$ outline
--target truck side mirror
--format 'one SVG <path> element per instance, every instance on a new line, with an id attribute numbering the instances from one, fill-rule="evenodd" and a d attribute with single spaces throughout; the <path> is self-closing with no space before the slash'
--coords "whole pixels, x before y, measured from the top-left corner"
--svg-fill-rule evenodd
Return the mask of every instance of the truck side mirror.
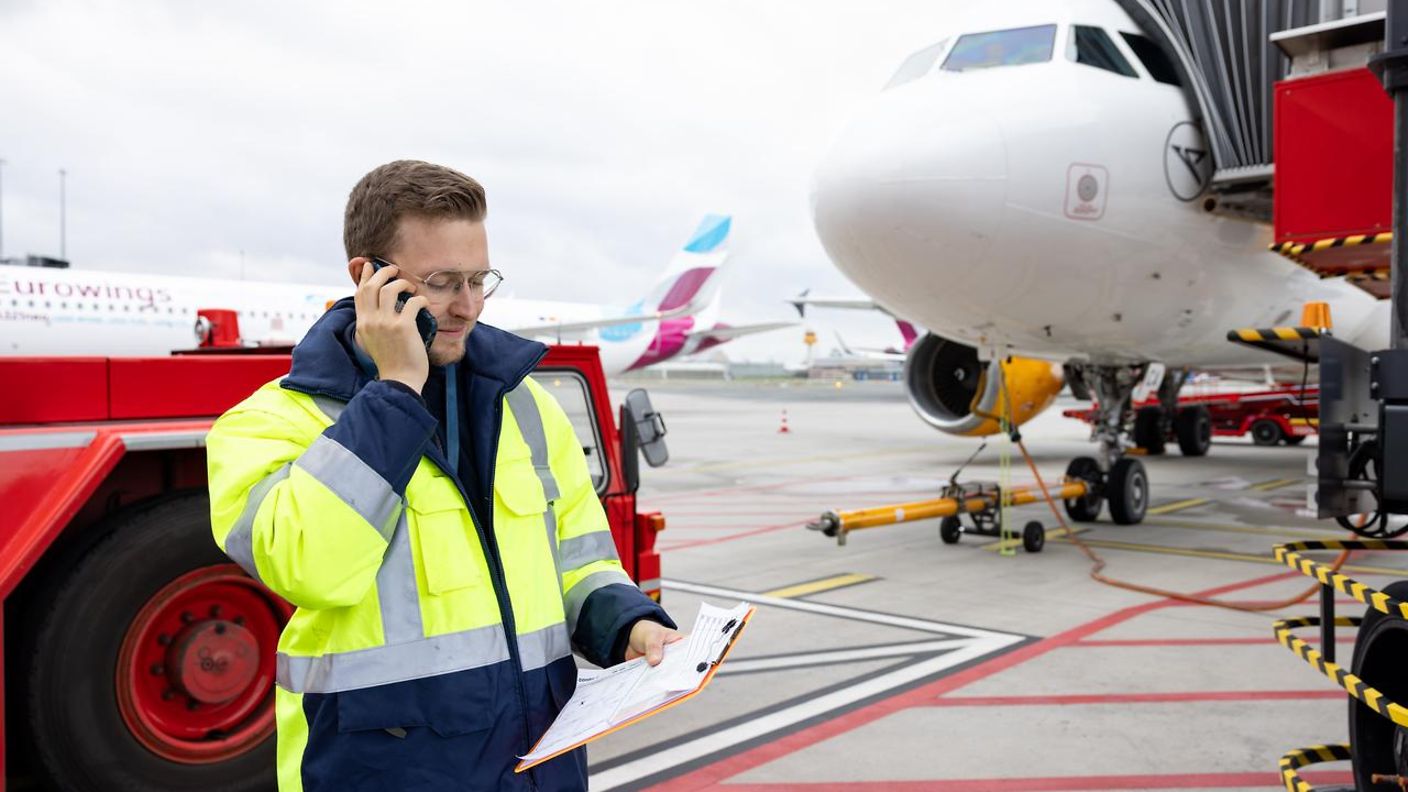
<path id="1" fill-rule="evenodd" d="M 662 416 L 653 409 L 647 392 L 643 389 L 633 389 L 627 396 L 621 410 L 622 465 L 628 491 L 635 492 L 639 484 L 638 450 L 651 467 L 658 467 L 668 462 L 668 452 L 664 439 L 667 430 Z"/>

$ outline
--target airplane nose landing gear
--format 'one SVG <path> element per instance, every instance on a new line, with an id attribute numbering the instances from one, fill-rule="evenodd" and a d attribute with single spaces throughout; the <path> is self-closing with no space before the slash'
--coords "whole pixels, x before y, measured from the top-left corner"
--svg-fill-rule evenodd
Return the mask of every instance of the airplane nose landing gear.
<path id="1" fill-rule="evenodd" d="M 1092 385 L 1096 402 L 1091 438 L 1100 445 L 1099 457 L 1081 457 L 1072 461 L 1067 469 L 1067 478 L 1088 482 L 1088 493 L 1083 497 L 1065 499 L 1066 513 L 1074 522 L 1091 522 L 1098 518 L 1103 501 L 1108 501 L 1111 520 L 1120 525 L 1134 524 L 1142 521 L 1148 508 L 1149 488 L 1147 471 L 1139 460 L 1126 457 L 1126 427 L 1131 425 L 1131 404 L 1133 391 L 1148 370 L 1148 365 L 1096 365 L 1070 363 L 1066 369 L 1078 369 L 1081 380 Z"/>
<path id="2" fill-rule="evenodd" d="M 1096 460 L 1090 457 L 1079 457 L 1071 462 L 1066 471 L 1067 479 L 1084 481 L 1087 485 L 1087 494 L 1063 500 L 1067 517 L 1076 522 L 1092 522 L 1098 519 L 1103 503 L 1109 501 L 1111 521 L 1121 525 L 1136 524 L 1142 521 L 1147 510 L 1149 497 L 1148 476 L 1141 461 L 1133 458 L 1119 458 L 1107 473 L 1102 472 Z"/>

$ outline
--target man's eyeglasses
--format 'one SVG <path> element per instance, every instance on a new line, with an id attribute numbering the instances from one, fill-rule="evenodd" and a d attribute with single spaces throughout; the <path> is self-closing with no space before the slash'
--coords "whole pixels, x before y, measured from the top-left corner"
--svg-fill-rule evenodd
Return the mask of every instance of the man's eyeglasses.
<path id="1" fill-rule="evenodd" d="M 444 301 L 459 297 L 467 289 L 474 298 L 483 300 L 489 298 L 504 280 L 500 272 L 495 269 L 468 272 L 459 270 L 445 270 L 434 272 L 423 278 L 401 269 L 400 273 L 418 281 L 425 286 L 427 297 L 435 302 Z M 383 259 L 376 258 L 372 259 L 384 265 L 391 263 Z"/>

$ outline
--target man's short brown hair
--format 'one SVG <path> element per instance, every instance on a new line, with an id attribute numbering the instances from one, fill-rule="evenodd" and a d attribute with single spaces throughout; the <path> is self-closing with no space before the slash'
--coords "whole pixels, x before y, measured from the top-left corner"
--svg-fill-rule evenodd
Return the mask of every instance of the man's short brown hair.
<path id="1" fill-rule="evenodd" d="M 346 208 L 344 222 L 344 243 L 349 260 L 359 256 L 385 256 L 394 248 L 401 218 L 408 216 L 431 219 L 464 219 L 482 221 L 488 209 L 483 187 L 473 179 L 453 169 L 418 160 L 398 160 L 379 166 L 365 175 L 351 191 Z"/>

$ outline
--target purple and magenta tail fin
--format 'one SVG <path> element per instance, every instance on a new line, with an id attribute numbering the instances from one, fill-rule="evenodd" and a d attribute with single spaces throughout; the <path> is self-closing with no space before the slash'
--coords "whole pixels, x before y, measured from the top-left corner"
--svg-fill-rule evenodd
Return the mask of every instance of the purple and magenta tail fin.
<path id="1" fill-rule="evenodd" d="M 669 266 L 641 302 L 645 310 L 653 312 L 671 312 L 688 307 L 687 313 L 696 313 L 709 304 L 718 288 L 720 280 L 717 276 L 728 256 L 727 243 L 731 228 L 731 216 L 710 214 L 705 217 L 680 251 L 676 253 Z"/>

